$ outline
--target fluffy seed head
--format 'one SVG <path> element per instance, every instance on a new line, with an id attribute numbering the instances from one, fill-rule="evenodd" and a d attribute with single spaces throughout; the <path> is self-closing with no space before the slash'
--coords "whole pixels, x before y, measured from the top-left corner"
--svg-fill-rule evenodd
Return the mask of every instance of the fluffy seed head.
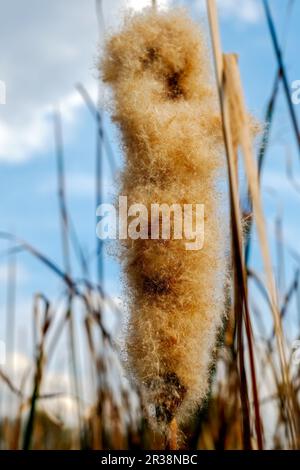
<path id="1" fill-rule="evenodd" d="M 222 323 L 225 268 L 224 225 L 222 221 L 222 200 L 218 181 L 223 164 L 222 135 L 205 41 L 201 32 L 182 10 L 164 12 L 146 11 L 128 18 L 120 32 L 108 40 L 101 68 L 103 80 L 112 86 L 114 94 L 114 119 L 121 131 L 123 148 L 126 160 L 121 179 L 120 194 L 128 196 L 128 204 L 143 203 L 150 209 L 150 203 L 205 204 L 205 241 L 203 249 L 198 251 L 186 251 L 185 240 L 129 240 L 122 251 L 127 296 L 130 315 L 128 324 L 126 346 L 129 366 L 135 379 L 142 386 L 146 399 L 155 409 L 155 422 L 163 426 L 174 417 L 181 421 L 200 404 L 207 392 L 209 369 L 218 329 Z"/>

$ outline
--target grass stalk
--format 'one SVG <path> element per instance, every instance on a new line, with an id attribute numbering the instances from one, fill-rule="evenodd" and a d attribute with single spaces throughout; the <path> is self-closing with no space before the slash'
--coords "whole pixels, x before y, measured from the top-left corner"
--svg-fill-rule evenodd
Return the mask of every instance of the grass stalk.
<path id="1" fill-rule="evenodd" d="M 263 4 L 268 25 L 272 41 L 278 64 L 281 78 L 288 107 L 291 120 L 295 135 L 299 153 L 300 157 L 300 132 L 297 117 L 292 101 L 291 97 L 289 81 L 286 69 L 283 60 L 282 52 L 279 43 L 275 27 L 271 13 L 269 5 L 268 0 L 263 0 Z"/>
<path id="2" fill-rule="evenodd" d="M 234 163 L 235 159 L 232 141 L 229 112 L 227 102 L 227 97 L 224 91 L 224 67 L 218 23 L 217 11 L 215 1 L 207 0 L 207 7 L 212 43 L 217 83 L 220 105 L 224 143 L 226 152 L 229 183 L 232 233 L 233 242 L 231 246 L 235 247 L 234 260 L 236 272 L 236 278 L 238 283 L 235 287 L 237 295 L 240 295 L 240 307 L 244 309 L 245 317 L 250 318 L 247 294 L 247 280 L 243 257 L 243 253 L 242 232 L 238 190 Z M 250 424 L 248 398 L 248 393 L 245 387 L 245 378 L 243 353 L 242 330 L 241 322 L 242 312 L 237 312 L 239 348 L 239 358 L 241 379 L 240 383 L 241 387 L 241 402 L 243 414 L 243 422 L 244 448 L 251 448 L 250 431 Z M 258 412 L 256 429 L 259 448 L 262 448 L 262 443 L 261 426 L 257 424 L 260 420 L 259 415 L 259 409 L 255 409 L 257 414 Z M 249 321 L 247 321 L 246 326 L 249 332 Z M 247 338 L 251 341 L 251 337 Z"/>
<path id="3" fill-rule="evenodd" d="M 71 276 L 71 267 L 69 243 L 69 219 L 66 202 L 65 189 L 65 173 L 64 166 L 63 143 L 61 117 L 59 112 L 57 112 L 54 119 L 55 127 L 56 157 L 57 163 L 58 191 L 58 196 L 60 209 L 61 231 L 61 236 L 63 252 L 64 265 L 67 276 Z M 71 376 L 75 396 L 80 398 L 80 386 L 77 367 L 76 358 L 74 322 L 72 307 L 73 301 L 73 293 L 70 288 L 68 298 L 68 305 L 67 309 L 68 313 L 69 337 L 71 357 Z M 79 440 L 80 442 L 83 435 L 80 400 L 77 400 L 77 415 L 79 427 Z"/>
<path id="4" fill-rule="evenodd" d="M 30 406 L 29 415 L 25 427 L 23 438 L 23 444 L 22 446 L 23 450 L 29 450 L 32 444 L 37 404 L 44 370 L 45 360 L 45 340 L 51 321 L 49 309 L 50 305 L 46 298 L 42 298 L 44 305 L 43 317 L 41 327 L 41 336 L 36 345 L 36 353 L 35 372 L 33 385 L 33 389 L 30 401 Z M 34 315 L 38 329 L 39 311 L 39 302 L 40 298 L 38 295 L 35 299 L 34 308 Z"/>

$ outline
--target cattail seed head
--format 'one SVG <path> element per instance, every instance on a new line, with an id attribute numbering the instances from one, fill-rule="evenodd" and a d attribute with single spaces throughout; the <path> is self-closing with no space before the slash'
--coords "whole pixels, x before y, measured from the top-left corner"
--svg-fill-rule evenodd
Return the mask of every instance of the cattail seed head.
<path id="1" fill-rule="evenodd" d="M 129 366 L 136 381 L 141 385 L 147 401 L 155 410 L 155 422 L 162 427 L 175 418 L 180 422 L 200 405 L 207 392 L 209 370 L 217 332 L 222 322 L 224 306 L 225 258 L 225 225 L 222 220 L 222 202 L 219 178 L 224 163 L 221 127 L 205 41 L 201 32 L 182 10 L 159 12 L 150 9 L 126 19 L 123 30 L 108 40 L 101 67 L 103 80 L 112 86 L 114 94 L 114 120 L 120 128 L 126 162 L 121 178 L 120 194 L 128 196 L 128 205 L 141 202 L 150 210 L 151 203 L 205 204 L 205 239 L 203 250 L 189 251 L 185 245 L 186 239 L 154 240 L 129 240 L 123 250 L 125 279 L 130 316 L 128 326 L 126 345 Z"/>

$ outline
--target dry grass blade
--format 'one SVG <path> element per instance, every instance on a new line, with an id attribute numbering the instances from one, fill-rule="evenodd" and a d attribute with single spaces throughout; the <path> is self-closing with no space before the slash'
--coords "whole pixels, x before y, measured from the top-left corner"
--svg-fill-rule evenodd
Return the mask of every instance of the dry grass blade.
<path id="1" fill-rule="evenodd" d="M 106 132 L 103 126 L 98 126 L 98 130 L 99 136 L 103 141 L 108 161 L 109 168 L 112 176 L 114 177 L 116 173 L 117 167 L 115 157 Z M 94 118 L 97 124 L 100 120 L 99 115 L 99 111 L 85 87 L 79 82 L 76 86 L 77 91 L 78 91 L 90 112 L 93 118 Z"/>
<path id="2" fill-rule="evenodd" d="M 93 315 L 97 314 L 98 318 L 100 313 L 95 311 L 88 298 L 85 293 L 81 291 L 81 290 L 75 281 L 67 274 L 54 263 L 50 258 L 46 256 L 27 242 L 18 238 L 11 234 L 6 232 L 0 231 L 0 238 L 12 241 L 19 245 L 17 249 L 22 249 L 28 252 L 43 263 L 47 267 L 55 274 L 64 281 L 68 289 L 70 289 L 74 295 L 78 296 L 83 302 L 86 307 L 88 312 Z M 112 344 L 112 338 L 100 319 L 98 322 L 104 336 Z M 110 306 L 112 303 L 111 299 L 107 296 L 105 296 L 101 287 L 97 285 L 96 289 L 100 294 L 103 299 L 107 299 Z M 90 285 L 88 281 L 84 279 L 84 286 Z M 115 308 L 117 310 L 116 305 Z"/>
<path id="3" fill-rule="evenodd" d="M 244 306 L 245 322 L 249 346 L 251 370 L 252 374 L 252 384 L 254 393 L 256 422 L 256 431 L 258 447 L 262 448 L 263 444 L 261 423 L 256 385 L 254 361 L 252 343 L 252 336 L 250 324 L 250 318 L 247 294 L 247 280 L 243 257 L 242 231 L 240 209 L 235 167 L 234 168 L 235 156 L 232 141 L 230 118 L 227 100 L 227 94 L 224 93 L 224 65 L 218 28 L 217 11 L 215 2 L 208 0 L 207 6 L 212 40 L 216 74 L 223 128 L 223 134 L 227 160 L 229 183 L 231 215 L 233 246 L 235 250 L 234 257 L 237 285 L 235 286 L 236 292 L 240 297 L 239 305 Z M 239 347 L 240 368 L 241 380 L 241 400 L 244 418 L 244 448 L 251 448 L 250 429 L 249 406 L 245 409 L 245 402 L 248 401 L 247 391 L 244 390 L 246 374 L 244 368 L 242 336 L 241 317 L 241 312 L 237 312 Z M 225 85 L 229 85 L 227 81 Z"/>
<path id="4" fill-rule="evenodd" d="M 30 253 L 39 260 L 60 278 L 64 281 L 68 288 L 72 289 L 75 295 L 81 295 L 74 281 L 64 272 L 51 260 L 41 252 L 25 241 L 16 237 L 13 235 L 7 232 L 0 231 L 0 238 L 13 241 L 18 245 L 16 248 L 18 250 L 22 249 Z"/>
<path id="5" fill-rule="evenodd" d="M 277 100 L 279 89 L 280 82 L 282 78 L 282 69 L 280 65 L 275 77 L 274 83 L 269 101 L 267 107 L 265 115 L 264 124 L 264 128 L 260 146 L 258 154 L 258 168 L 259 180 L 261 177 L 262 171 L 266 153 L 268 147 L 272 123 L 273 121 L 275 107 Z M 245 251 L 246 264 L 248 265 L 250 255 L 251 239 L 250 235 L 252 226 L 252 220 L 251 220 L 248 232 Z M 287 11 L 285 25 L 286 34 L 285 35 L 285 39 L 287 38 L 288 26 L 289 21 L 292 15 L 292 8 L 294 5 L 294 0 L 290 0 L 287 7 Z M 281 55 L 281 62 L 283 62 L 282 53 Z M 251 205 L 251 199 L 249 196 L 249 202 Z"/>
<path id="6" fill-rule="evenodd" d="M 7 361 L 8 361 L 7 365 L 9 369 L 12 380 L 14 380 L 15 366 L 15 335 L 16 313 L 16 297 L 17 275 L 17 260 L 16 253 L 13 253 L 8 263 L 7 280 L 6 324 L 6 349 L 8 353 Z M 13 408 L 14 406 L 14 401 L 12 400 L 9 405 L 12 416 L 14 412 Z"/>
<path id="7" fill-rule="evenodd" d="M 21 391 L 16 387 L 8 376 L 0 369 L 0 379 L 7 385 L 11 392 L 12 392 L 19 397 L 22 397 L 23 395 Z"/>
<path id="8" fill-rule="evenodd" d="M 263 4 L 269 28 L 272 41 L 277 59 L 280 71 L 286 99 L 296 139 L 300 156 L 300 132 L 296 113 L 292 102 L 289 83 L 285 66 L 283 62 L 282 52 L 281 51 L 274 24 L 268 2 L 268 0 L 263 0 Z"/>
<path id="9" fill-rule="evenodd" d="M 229 63 L 228 75 L 236 92 L 236 98 L 240 111 L 240 117 L 239 121 L 240 127 L 240 143 L 244 160 L 247 179 L 253 204 L 254 216 L 256 224 L 263 262 L 266 275 L 266 281 L 271 303 L 278 350 L 280 359 L 283 382 L 286 389 L 291 426 L 294 428 L 293 434 L 294 436 L 294 444 L 296 447 L 295 426 L 293 416 L 293 407 L 291 399 L 291 394 L 285 350 L 285 341 L 283 333 L 274 278 L 263 212 L 260 193 L 257 166 L 254 158 L 250 133 L 240 77 L 237 62 L 233 56 Z"/>
<path id="10" fill-rule="evenodd" d="M 23 441 L 23 449 L 26 450 L 30 449 L 33 435 L 35 417 L 36 415 L 36 408 L 43 375 L 44 370 L 45 356 L 45 341 L 51 322 L 51 318 L 49 310 L 50 305 L 47 300 L 43 299 L 44 303 L 43 316 L 42 321 L 40 327 L 41 328 L 40 335 L 41 336 L 37 344 L 37 350 L 34 381 L 32 394 L 31 399 L 31 404 L 28 418 L 25 427 Z M 40 311 L 38 303 L 40 299 L 38 295 L 35 300 L 34 313 L 37 322 Z"/>

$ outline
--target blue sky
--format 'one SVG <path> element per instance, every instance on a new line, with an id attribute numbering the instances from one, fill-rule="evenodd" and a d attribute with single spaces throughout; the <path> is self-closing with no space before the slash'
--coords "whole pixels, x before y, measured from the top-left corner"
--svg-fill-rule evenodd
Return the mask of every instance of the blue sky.
<path id="1" fill-rule="evenodd" d="M 26 240 L 62 267 L 62 260 L 56 179 L 56 168 L 53 123 L 51 110 L 60 104 L 62 111 L 68 207 L 83 248 L 90 253 L 94 252 L 96 221 L 95 214 L 94 179 L 96 140 L 95 122 L 74 87 L 77 82 L 83 82 L 95 100 L 97 86 L 95 62 L 97 55 L 98 30 L 93 1 L 83 2 L 66 0 L 49 2 L 30 0 L 24 17 L 21 11 L 13 5 L 16 1 L 7 2 L 0 0 L 1 14 L 0 31 L 0 79 L 7 82 L 7 104 L 0 106 L 0 180 L 1 193 L 0 214 L 0 230 L 12 232 Z M 263 119 L 265 108 L 270 95 L 276 71 L 276 60 L 259 0 L 242 0 L 238 2 L 220 0 L 221 33 L 224 52 L 238 53 L 244 89 L 249 109 L 259 120 Z M 300 230 L 297 218 L 300 197 L 286 179 L 285 160 L 286 151 L 290 152 L 296 176 L 300 178 L 299 160 L 285 100 L 282 91 L 276 107 L 276 114 L 262 179 L 264 208 L 268 223 L 269 237 L 274 251 L 274 218 L 279 211 L 283 219 L 287 243 L 297 248 Z M 17 316 L 17 349 L 26 353 L 30 340 L 32 297 L 35 292 L 44 292 L 51 300 L 57 297 L 62 288 L 61 282 L 36 260 L 27 254 L 18 254 Z M 295 0 L 286 37 L 285 33 L 286 11 L 289 0 L 269 0 L 279 36 L 286 41 L 285 60 L 290 82 L 300 79 L 299 35 L 300 2 Z M 112 297 L 121 296 L 119 263 L 105 255 L 105 289 Z M 0 256 L 0 341 L 5 335 L 6 270 L 7 258 Z M 174 1 L 175 5 L 185 5 L 196 21 L 205 22 L 204 1 Z M 120 166 L 122 159 L 119 149 L 117 132 L 106 114 L 104 120 L 105 128 L 114 151 L 116 162 Z M 115 26 L 119 2 L 104 0 L 104 18 L 108 29 Z M 115 192 L 114 181 L 105 162 L 103 180 L 107 201 Z M 251 264 L 261 274 L 262 266 L 254 232 Z M 287 254 L 286 263 L 287 281 L 291 280 L 296 264 Z M 80 276 L 79 264 L 74 261 L 72 266 L 75 277 Z M 257 293 L 256 302 L 264 313 L 263 301 Z M 8 248 L 8 243 L 1 241 L 0 255 Z M 90 267 L 95 274 L 95 261 Z M 288 326 L 292 333 L 292 319 Z M 296 110 L 299 119 L 300 105 Z"/>

